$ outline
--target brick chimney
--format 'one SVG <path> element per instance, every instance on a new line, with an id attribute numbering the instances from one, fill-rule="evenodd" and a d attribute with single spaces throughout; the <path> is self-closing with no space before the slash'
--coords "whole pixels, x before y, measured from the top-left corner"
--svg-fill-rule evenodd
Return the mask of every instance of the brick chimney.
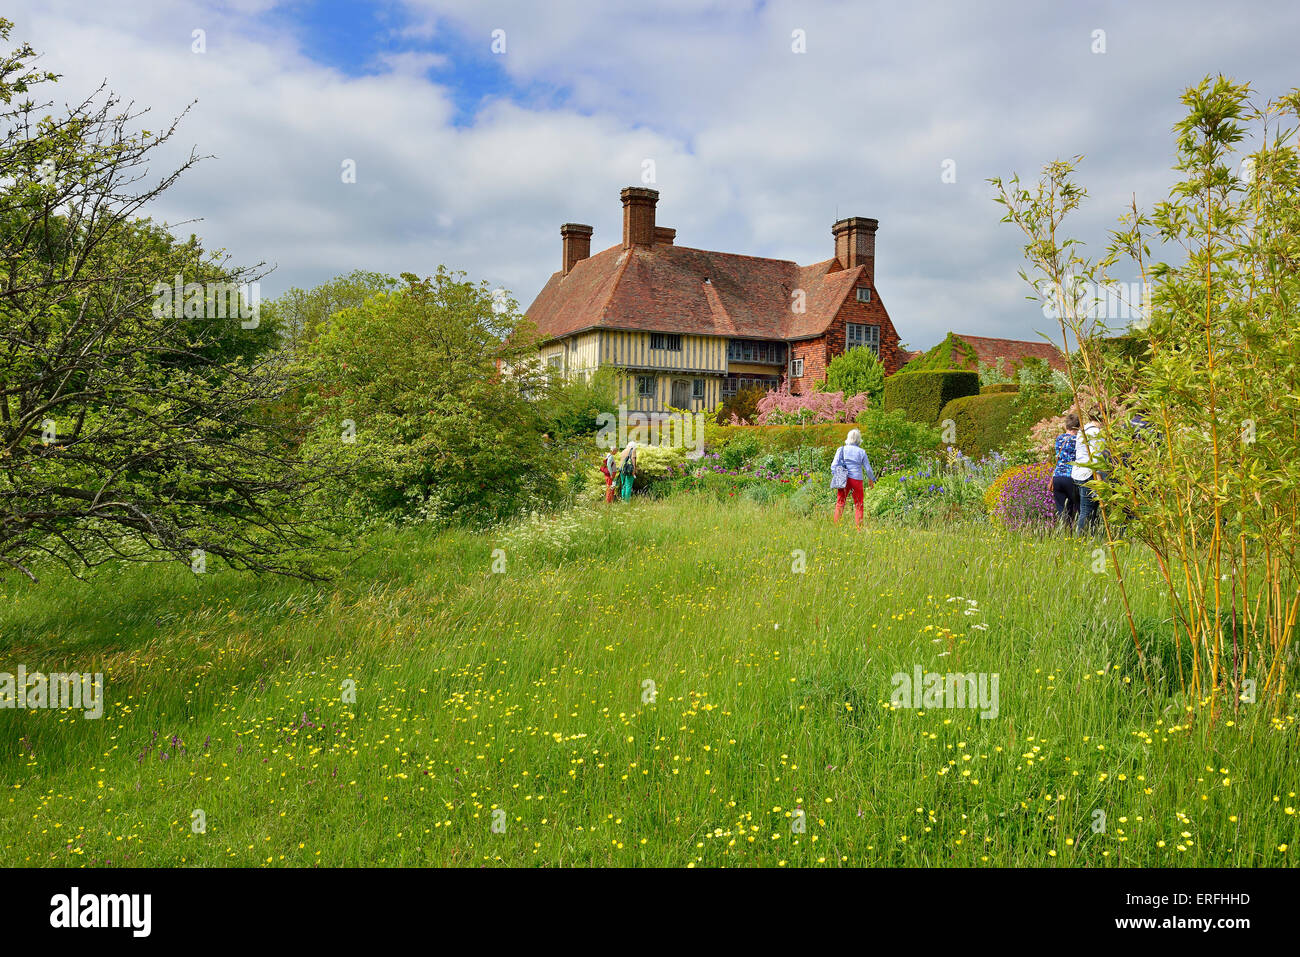
<path id="1" fill-rule="evenodd" d="M 864 217 L 852 217 L 835 222 L 832 230 L 835 241 L 835 256 L 842 268 L 848 269 L 861 265 L 865 267 L 864 274 L 868 282 L 874 284 L 875 249 L 875 237 L 878 226 L 878 220 Z"/>
<path id="2" fill-rule="evenodd" d="M 653 247 L 655 240 L 655 211 L 659 192 L 653 189 L 634 187 L 627 187 L 620 192 L 623 205 L 623 234 L 622 245 L 625 250 L 635 246 Z"/>
<path id="3" fill-rule="evenodd" d="M 676 230 L 672 228 L 656 226 L 654 232 L 654 243 L 656 246 L 661 245 L 674 245 Z"/>
<path id="4" fill-rule="evenodd" d="M 590 247 L 593 228 L 589 225 L 573 223 L 566 223 L 561 226 L 562 246 L 562 275 L 567 276 L 576 264 L 590 256 Z"/>

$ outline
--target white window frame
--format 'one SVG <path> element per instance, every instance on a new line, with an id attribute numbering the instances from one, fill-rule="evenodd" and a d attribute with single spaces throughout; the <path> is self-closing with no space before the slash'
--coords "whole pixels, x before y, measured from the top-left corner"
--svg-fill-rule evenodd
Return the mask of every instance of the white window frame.
<path id="1" fill-rule="evenodd" d="M 789 373 L 791 378 L 802 378 L 804 374 L 804 358 L 792 358 L 789 364 Z"/>
<path id="2" fill-rule="evenodd" d="M 871 291 L 870 287 L 857 287 L 855 293 L 857 302 L 868 303 L 871 301 Z"/>

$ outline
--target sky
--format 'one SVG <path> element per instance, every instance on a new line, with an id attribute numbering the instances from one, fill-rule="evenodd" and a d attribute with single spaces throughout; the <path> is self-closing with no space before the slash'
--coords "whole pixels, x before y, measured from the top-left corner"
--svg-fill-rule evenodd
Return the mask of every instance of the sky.
<path id="1" fill-rule="evenodd" d="M 11 41 L 29 41 L 62 79 L 45 93 L 58 105 L 78 100 L 102 84 L 149 113 L 153 128 L 190 106 L 176 137 L 158 157 L 175 165 L 193 148 L 208 157 L 161 196 L 149 214 L 246 264 L 267 263 L 263 299 L 357 269 L 430 274 L 441 264 L 507 289 L 525 308 L 560 264 L 562 222 L 594 225 L 593 253 L 621 241 L 620 188 L 647 185 L 659 190 L 658 224 L 676 228 L 678 245 L 813 263 L 833 256 L 832 222 L 851 215 L 878 218 L 876 286 L 904 343 L 926 349 L 951 331 L 1028 340 L 1053 330 L 1021 278 L 1023 238 L 1000 218 L 988 177 L 1034 177 L 1046 161 L 1083 154 L 1078 178 L 1091 195 L 1069 228 L 1097 255 L 1133 196 L 1144 209 L 1168 196 L 1180 95 L 1207 74 L 1228 74 L 1268 99 L 1300 85 L 1294 41 L 1300 36 L 1300 4 L 1180 2 L 828 2 L 479 0 L 228 0 L 221 2 L 10 0 Z"/>

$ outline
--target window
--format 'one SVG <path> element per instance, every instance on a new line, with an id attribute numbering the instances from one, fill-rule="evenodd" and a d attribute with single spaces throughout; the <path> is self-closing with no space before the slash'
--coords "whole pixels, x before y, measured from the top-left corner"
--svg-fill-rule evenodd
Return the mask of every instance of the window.
<path id="1" fill-rule="evenodd" d="M 728 340 L 728 361 L 774 364 L 783 364 L 785 360 L 785 344 L 778 342 L 767 342 L 751 340 Z"/>
<path id="2" fill-rule="evenodd" d="M 804 360 L 800 358 L 790 360 L 790 376 L 793 378 L 801 378 L 804 373 Z"/>
<path id="3" fill-rule="evenodd" d="M 879 357 L 880 351 L 879 327 L 875 325 L 846 323 L 846 350 L 861 346 L 869 348 Z"/>
<path id="4" fill-rule="evenodd" d="M 694 378 L 692 382 L 692 398 L 701 399 L 705 398 L 705 380 L 702 378 Z"/>
<path id="5" fill-rule="evenodd" d="M 738 391 L 756 388 L 761 388 L 768 391 L 780 388 L 780 376 L 739 376 L 731 375 L 723 378 L 721 385 L 721 393 L 724 398 L 735 395 Z"/>
<path id="6" fill-rule="evenodd" d="M 871 301 L 871 289 L 868 287 L 858 287 L 856 290 L 856 298 L 858 302 L 866 303 Z"/>
<path id="7" fill-rule="evenodd" d="M 557 353 L 547 357 L 547 363 L 549 368 L 558 370 L 563 368 L 563 354 Z"/>
<path id="8" fill-rule="evenodd" d="M 681 338 L 681 334 L 651 333 L 650 338 L 650 348 L 653 350 L 676 351 L 681 351 L 682 347 Z"/>
<path id="9" fill-rule="evenodd" d="M 638 396 L 645 397 L 654 396 L 654 389 L 655 377 L 651 376 L 636 376 Z"/>

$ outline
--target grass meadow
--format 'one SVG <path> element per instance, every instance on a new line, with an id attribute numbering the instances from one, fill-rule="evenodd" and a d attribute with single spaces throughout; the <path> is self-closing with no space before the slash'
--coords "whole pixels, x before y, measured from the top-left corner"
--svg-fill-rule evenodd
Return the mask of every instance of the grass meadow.
<path id="1" fill-rule="evenodd" d="M 1290 866 L 1299 851 L 1296 700 L 1224 709 L 1213 723 L 1181 696 L 1164 601 L 1154 575 L 1133 555 L 1130 583 L 1134 614 L 1152 655 L 1150 687 L 1140 670 L 1112 576 L 1094 572 L 1093 544 L 972 528 L 834 527 L 825 513 L 681 496 L 529 521 L 492 535 L 412 529 L 371 534 L 317 585 L 164 565 L 106 569 L 84 583 L 51 571 L 37 586 L 10 576 L 0 583 L 0 670 L 104 672 L 106 709 L 99 721 L 68 711 L 0 711 L 0 850 L 7 865 L 320 866 L 354 865 L 973 866 Z M 924 671 L 998 673 L 998 713 L 892 707 L 892 674 Z"/>

